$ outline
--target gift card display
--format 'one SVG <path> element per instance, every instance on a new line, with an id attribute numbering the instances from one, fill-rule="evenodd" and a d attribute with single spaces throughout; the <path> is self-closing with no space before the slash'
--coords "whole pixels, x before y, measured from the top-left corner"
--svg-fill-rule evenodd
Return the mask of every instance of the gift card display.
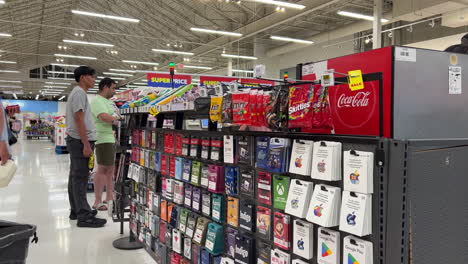
<path id="1" fill-rule="evenodd" d="M 290 264 L 290 254 L 287 253 L 279 249 L 272 249 L 271 252 L 271 264 Z"/>
<path id="2" fill-rule="evenodd" d="M 167 222 L 168 220 L 167 205 L 167 201 L 165 200 L 161 200 L 160 213 L 160 215 L 161 219 Z"/>
<path id="3" fill-rule="evenodd" d="M 223 148 L 224 152 L 223 153 L 224 159 L 224 163 L 231 163 L 231 164 L 235 163 L 235 157 L 234 142 L 235 144 L 234 136 L 230 135 L 224 135 L 223 140 Z"/>
<path id="4" fill-rule="evenodd" d="M 361 151 L 351 150 L 349 151 L 345 151 L 343 155 L 344 176 L 343 177 L 344 186 L 344 190 L 352 192 L 365 193 L 369 194 L 373 193 L 374 184 L 373 180 L 374 162 L 374 152 L 367 152 Z"/>
<path id="5" fill-rule="evenodd" d="M 185 194 L 184 205 L 187 207 L 191 207 L 192 205 L 192 195 L 193 189 L 192 185 L 188 184 L 185 185 L 184 196 Z"/>
<path id="6" fill-rule="evenodd" d="M 235 257 L 235 263 L 242 264 L 248 264 L 253 263 L 255 256 L 255 243 L 253 238 L 247 236 L 241 235 L 236 235 Z"/>
<path id="7" fill-rule="evenodd" d="M 224 220 L 224 216 L 225 212 L 224 207 L 224 199 L 223 195 L 217 194 L 212 194 L 212 211 L 211 216 L 212 214 L 212 219 L 217 222 L 223 222 Z"/>
<path id="8" fill-rule="evenodd" d="M 160 172 L 161 172 L 161 160 L 162 156 L 161 152 L 156 152 L 155 155 L 155 163 L 154 168 L 155 166 L 155 171 Z"/>
<path id="9" fill-rule="evenodd" d="M 153 212 L 157 215 L 161 214 L 160 213 L 160 196 L 158 194 L 154 194 L 153 199 Z"/>
<path id="10" fill-rule="evenodd" d="M 187 232 L 186 231 L 187 222 L 189 213 L 190 212 L 186 209 L 181 209 L 180 213 L 179 214 L 179 221 L 178 229 L 183 233 Z"/>
<path id="11" fill-rule="evenodd" d="M 159 236 L 160 220 L 159 216 L 153 215 L 152 225 L 151 232 L 152 236 L 157 237 Z"/>
<path id="12" fill-rule="evenodd" d="M 161 243 L 165 243 L 166 241 L 166 237 L 167 223 L 163 221 L 160 221 L 159 232 L 159 240 Z"/>
<path id="13" fill-rule="evenodd" d="M 216 161 L 220 161 L 224 159 L 222 159 L 223 153 L 223 141 L 222 137 L 212 137 L 210 142 L 211 148 L 210 159 Z"/>
<path id="14" fill-rule="evenodd" d="M 192 253 L 192 243 L 191 238 L 187 237 L 184 238 L 183 249 L 183 254 L 185 258 L 190 259 L 191 259 Z"/>
<path id="15" fill-rule="evenodd" d="M 265 207 L 259 206 L 257 206 L 256 217 L 256 227 L 257 233 L 263 237 L 265 239 L 270 239 L 271 237 L 271 209 Z"/>
<path id="16" fill-rule="evenodd" d="M 308 263 L 302 260 L 298 259 L 293 259 L 292 262 L 292 264 L 308 264 Z"/>
<path id="17" fill-rule="evenodd" d="M 238 136 L 237 139 L 237 164 L 248 165 L 248 166 L 252 165 L 253 161 L 254 154 L 253 153 L 253 145 L 252 138 L 249 136 Z"/>
<path id="18" fill-rule="evenodd" d="M 313 151 L 312 166 L 311 173 L 311 177 L 314 179 L 329 181 L 337 181 L 341 180 L 342 143 L 338 142 L 324 141 L 314 142 Z"/>
<path id="19" fill-rule="evenodd" d="M 183 165 L 184 159 L 180 157 L 176 157 L 175 160 L 175 177 L 177 180 L 181 180 L 182 179 Z"/>
<path id="20" fill-rule="evenodd" d="M 295 139 L 293 143 L 289 168 L 289 172 L 301 175 L 310 175 L 311 171 L 312 159 L 313 141 L 299 139 Z"/>
<path id="21" fill-rule="evenodd" d="M 174 200 L 173 198 L 174 203 L 179 204 L 183 204 L 184 202 L 184 183 L 179 181 L 174 181 Z"/>
<path id="22" fill-rule="evenodd" d="M 343 263 L 362 264 L 373 264 L 373 246 L 372 242 L 371 242 L 356 238 L 352 236 L 346 236 L 343 241 Z"/>
<path id="23" fill-rule="evenodd" d="M 267 169 L 267 160 L 268 154 L 270 137 L 257 137 L 256 142 L 256 167 L 259 168 Z"/>
<path id="24" fill-rule="evenodd" d="M 313 225 L 305 221 L 300 220 L 296 219 L 293 225 L 293 253 L 304 258 L 305 259 L 309 260 L 313 258 Z"/>
<path id="25" fill-rule="evenodd" d="M 223 228 L 221 225 L 214 223 L 209 223 L 208 226 L 208 230 L 206 236 L 205 248 L 211 253 L 211 254 L 216 255 L 220 254 L 224 252 L 224 233 Z"/>
<path id="26" fill-rule="evenodd" d="M 201 210 L 201 189 L 196 187 L 193 187 L 192 192 L 192 209 L 196 212 L 200 212 Z"/>
<path id="27" fill-rule="evenodd" d="M 173 228 L 177 228 L 177 223 L 179 215 L 179 207 L 175 206 L 174 206 L 171 211 L 170 220 L 169 218 L 169 223 Z"/>
<path id="28" fill-rule="evenodd" d="M 209 159 L 210 155 L 210 149 L 211 151 L 210 142 L 210 138 L 208 137 L 202 137 L 201 142 L 201 158 L 204 159 Z"/>
<path id="29" fill-rule="evenodd" d="M 219 264 L 235 264 L 235 261 L 233 259 L 225 257 L 222 257 Z"/>
<path id="30" fill-rule="evenodd" d="M 271 138 L 269 145 L 269 150 L 267 158 L 267 169 L 272 172 L 280 173 L 288 171 L 289 151 L 288 151 L 290 143 L 289 139 L 283 138 Z"/>
<path id="31" fill-rule="evenodd" d="M 164 136 L 164 150 L 165 152 L 170 154 L 174 154 L 174 134 L 172 133 L 165 133 Z"/>
<path id="32" fill-rule="evenodd" d="M 258 172 L 257 178 L 258 184 L 257 182 L 258 200 L 259 202 L 267 205 L 271 205 L 272 203 L 271 190 L 271 182 L 272 184 L 271 178 L 271 174 L 266 172 Z"/>
<path id="33" fill-rule="evenodd" d="M 165 176 L 168 176 L 169 174 L 169 156 L 164 154 L 162 154 L 161 157 L 161 174 Z"/>
<path id="34" fill-rule="evenodd" d="M 239 169 L 236 167 L 225 167 L 225 193 L 228 195 L 237 195 L 238 193 L 238 179 Z"/>
<path id="35" fill-rule="evenodd" d="M 200 185 L 204 188 L 208 188 L 209 182 L 209 165 L 207 164 L 202 164 L 201 173 L 200 181 Z"/>
<path id="36" fill-rule="evenodd" d="M 256 209 L 255 206 L 255 202 L 243 199 L 240 201 L 239 216 L 239 226 L 240 228 L 251 232 L 254 231 L 255 224 L 254 220 L 256 219 L 255 214 Z"/>
<path id="37" fill-rule="evenodd" d="M 201 264 L 201 251 L 202 251 L 200 246 L 196 244 L 192 243 L 192 264 Z"/>
<path id="38" fill-rule="evenodd" d="M 208 225 L 209 221 L 208 219 L 203 217 L 199 217 L 197 220 L 195 232 L 193 238 L 193 242 L 203 246 L 205 241 L 207 230 Z"/>
<path id="39" fill-rule="evenodd" d="M 285 176 L 275 175 L 273 177 L 273 204 L 274 208 L 278 209 L 283 210 L 285 209 L 288 195 L 290 182 L 290 178 Z"/>
<path id="40" fill-rule="evenodd" d="M 254 188 L 255 184 L 253 175 L 254 175 L 252 171 L 250 170 L 241 168 L 240 171 L 240 181 L 239 185 L 241 194 L 252 197 L 254 196 Z"/>
<path id="41" fill-rule="evenodd" d="M 339 264 L 340 256 L 340 233 L 326 228 L 320 227 L 317 232 L 318 232 L 317 249 L 318 254 L 317 255 L 317 264 Z M 355 263 L 351 262 L 353 264 Z"/>
<path id="42" fill-rule="evenodd" d="M 174 178 L 175 176 L 176 163 L 176 159 L 175 156 L 170 156 L 169 159 L 169 176 Z"/>
<path id="43" fill-rule="evenodd" d="M 238 234 L 237 230 L 232 228 L 228 227 L 226 233 L 226 248 L 227 246 L 226 254 L 231 257 L 234 258 L 235 256 L 236 235 Z"/>
<path id="44" fill-rule="evenodd" d="M 339 225 L 339 218 L 341 198 L 341 189 L 338 187 L 331 186 L 319 184 L 315 186 L 311 201 L 306 219 L 311 222 L 319 225 L 325 227 L 331 227 Z"/>
<path id="45" fill-rule="evenodd" d="M 238 227 L 239 211 L 239 198 L 229 197 L 227 199 L 227 224 L 231 226 L 236 228 Z"/>
<path id="46" fill-rule="evenodd" d="M 182 254 L 182 241 L 181 232 L 177 229 L 173 229 L 172 232 L 172 250 L 180 254 Z"/>
<path id="47" fill-rule="evenodd" d="M 225 187 L 224 178 L 224 168 L 223 166 L 213 165 L 209 165 L 209 178 L 208 191 L 216 193 L 220 193 L 224 192 Z"/>
<path id="48" fill-rule="evenodd" d="M 294 179 L 291 182 L 289 190 L 288 195 L 285 211 L 287 213 L 301 218 L 305 218 L 307 214 L 308 205 L 312 195 L 313 187 L 313 183 L 311 182 L 303 181 Z"/>
<path id="49" fill-rule="evenodd" d="M 290 216 L 282 213 L 280 212 L 275 212 L 274 215 L 274 221 L 273 225 L 274 235 L 274 242 L 275 246 L 277 246 L 283 249 L 288 250 L 290 249 L 290 240 L 291 242 L 290 234 L 289 229 L 290 231 Z"/>
<path id="50" fill-rule="evenodd" d="M 271 245 L 267 242 L 263 242 L 265 241 L 258 240 L 257 243 L 257 256 L 258 256 L 257 260 L 257 264 L 269 264 L 271 260 Z"/>
<path id="51" fill-rule="evenodd" d="M 211 215 L 211 193 L 207 191 L 203 191 L 202 194 L 202 211 L 203 215 L 210 217 Z"/>
<path id="52" fill-rule="evenodd" d="M 167 247 L 163 244 L 159 243 L 155 243 L 155 259 L 157 264 L 167 264 Z"/>
<path id="53" fill-rule="evenodd" d="M 209 252 L 206 250 L 201 250 L 201 264 L 212 264 L 211 260 L 211 256 Z"/>
<path id="54" fill-rule="evenodd" d="M 347 191 L 343 191 L 343 195 L 342 199 L 340 219 L 340 230 L 359 236 L 364 236 L 368 235 L 372 233 L 372 194 L 363 194 L 352 192 Z"/>
<path id="55" fill-rule="evenodd" d="M 182 143 L 183 137 L 183 135 L 178 133 L 176 134 L 175 135 L 175 155 L 180 156 L 182 155 L 182 149 L 183 141 Z"/>
<path id="56" fill-rule="evenodd" d="M 197 216 L 193 213 L 189 213 L 188 216 L 187 221 L 187 225 L 186 230 L 185 232 L 186 236 L 193 238 L 194 233 L 195 231 L 195 227 L 197 219 Z"/>
<path id="57" fill-rule="evenodd" d="M 175 253 L 170 253 L 171 264 L 181 264 L 181 256 Z"/>
<path id="58" fill-rule="evenodd" d="M 183 181 L 188 182 L 190 182 L 192 166 L 192 161 L 188 159 L 185 159 L 183 164 L 183 168 L 182 177 Z"/>
<path id="59" fill-rule="evenodd" d="M 200 185 L 201 167 L 202 166 L 201 162 L 197 161 L 193 161 L 192 164 L 191 179 L 190 183 L 197 186 Z"/>

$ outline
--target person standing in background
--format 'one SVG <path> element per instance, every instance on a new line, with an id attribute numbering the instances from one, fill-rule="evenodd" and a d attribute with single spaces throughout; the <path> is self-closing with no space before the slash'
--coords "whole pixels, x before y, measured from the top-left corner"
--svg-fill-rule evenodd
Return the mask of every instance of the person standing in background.
<path id="1" fill-rule="evenodd" d="M 69 200 L 71 209 L 70 218 L 72 220 L 78 219 L 77 227 L 88 227 L 95 228 L 102 227 L 108 222 L 104 219 L 95 218 L 97 211 L 91 209 L 87 200 L 87 187 L 89 176 L 89 159 L 93 152 L 94 144 L 96 140 L 96 130 L 93 121 L 89 101 L 88 103 L 87 91 L 94 86 L 96 78 L 96 70 L 86 66 L 81 66 L 75 69 L 74 74 L 75 79 L 78 84 L 69 95 L 66 107 L 66 122 L 68 135 L 66 139 L 67 148 L 70 154 L 70 170 L 68 186 Z"/>
<path id="2" fill-rule="evenodd" d="M 115 136 L 112 127 L 113 125 L 117 125 L 118 117 L 113 116 L 115 110 L 114 103 L 110 99 L 115 95 L 116 82 L 110 78 L 105 78 L 100 81 L 98 94 L 91 102 L 91 109 L 96 127 L 97 135 L 96 147 L 97 171 L 94 177 L 94 184 L 95 200 L 93 208 L 99 210 L 108 210 L 108 213 L 111 217 L 113 208 L 113 191 L 114 189 L 113 178 L 115 162 L 115 151 L 114 147 L 115 143 Z M 106 198 L 103 203 L 102 196 L 105 185 L 106 187 Z"/>
<path id="3" fill-rule="evenodd" d="M 7 129 L 8 129 L 6 117 L 5 110 L 2 103 L 1 96 L 0 99 L 0 165 L 5 165 L 5 163 L 9 160 L 10 156 L 9 149 L 8 144 L 9 146 L 8 139 L 8 133 Z"/>

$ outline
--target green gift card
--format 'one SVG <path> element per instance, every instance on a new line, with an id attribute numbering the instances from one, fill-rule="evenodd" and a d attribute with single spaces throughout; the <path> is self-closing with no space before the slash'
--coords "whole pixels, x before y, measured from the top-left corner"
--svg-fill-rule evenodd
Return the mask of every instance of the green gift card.
<path id="1" fill-rule="evenodd" d="M 212 219 L 215 221 L 220 222 L 224 221 L 224 199 L 223 195 L 217 194 L 213 194 L 212 197 Z"/>
<path id="2" fill-rule="evenodd" d="M 200 184 L 201 166 L 201 162 L 197 161 L 193 161 L 192 164 L 192 169 L 191 182 L 194 186 L 195 185 L 199 186 Z"/>
<path id="3" fill-rule="evenodd" d="M 215 223 L 209 223 L 208 226 L 208 230 L 206 236 L 205 247 L 211 254 L 216 255 L 220 254 L 224 252 L 224 237 L 223 226 L 220 225 Z"/>
<path id="4" fill-rule="evenodd" d="M 273 178 L 273 204 L 274 208 L 284 210 L 286 206 L 286 202 L 288 197 L 289 186 L 290 182 L 290 178 L 286 176 L 274 175 Z"/>
<path id="5" fill-rule="evenodd" d="M 187 223 L 187 219 L 189 211 L 186 209 L 181 209 L 181 211 L 179 215 L 179 230 L 183 233 L 185 233 Z"/>

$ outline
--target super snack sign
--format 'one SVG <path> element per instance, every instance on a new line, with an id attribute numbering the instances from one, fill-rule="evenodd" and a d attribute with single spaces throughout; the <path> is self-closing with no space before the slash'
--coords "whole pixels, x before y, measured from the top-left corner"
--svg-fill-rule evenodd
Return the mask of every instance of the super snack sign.
<path id="1" fill-rule="evenodd" d="M 170 74 L 148 73 L 147 76 L 148 86 L 155 87 L 171 88 L 172 87 Z M 186 85 L 191 84 L 191 76 L 187 75 L 174 75 L 174 88 L 177 88 Z"/>

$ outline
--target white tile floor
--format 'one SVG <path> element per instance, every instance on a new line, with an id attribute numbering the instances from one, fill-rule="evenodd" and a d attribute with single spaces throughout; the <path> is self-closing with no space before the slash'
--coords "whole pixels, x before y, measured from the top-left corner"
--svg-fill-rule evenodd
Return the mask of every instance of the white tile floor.
<path id="1" fill-rule="evenodd" d="M 54 150 L 54 146 L 49 140 L 20 140 L 11 148 L 19 170 L 8 187 L 0 189 L 0 219 L 37 225 L 37 233 L 39 237 L 39 243 L 30 245 L 27 263 L 37 264 L 48 263 L 88 264 L 125 263 L 154 263 L 153 259 L 142 249 L 134 251 L 123 251 L 113 248 L 112 242 L 121 237 L 119 233 L 119 224 L 108 219 L 108 223 L 104 228 L 90 229 L 76 227 L 76 221 L 68 220 L 69 208 L 67 189 L 69 162 L 69 155 L 57 155 Z M 94 200 L 94 195 L 90 194 L 88 200 L 91 204 Z M 125 223 L 125 235 L 128 235 L 128 223 Z M 101 212 L 99 217 L 106 217 L 105 213 Z"/>

